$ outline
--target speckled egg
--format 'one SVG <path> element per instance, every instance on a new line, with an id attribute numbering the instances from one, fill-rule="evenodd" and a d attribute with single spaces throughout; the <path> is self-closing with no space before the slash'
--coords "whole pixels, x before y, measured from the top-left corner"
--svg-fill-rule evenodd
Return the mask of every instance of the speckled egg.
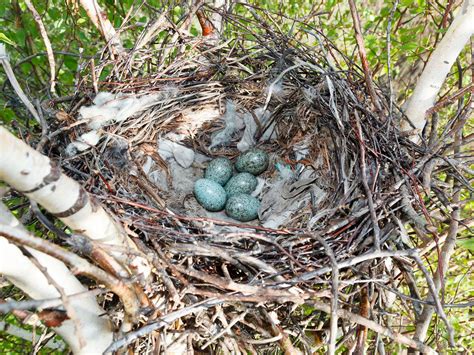
<path id="1" fill-rule="evenodd" d="M 247 194 L 237 194 L 229 197 L 226 206 L 226 212 L 228 216 L 237 220 L 244 222 L 250 221 L 257 218 L 260 205 L 260 202 L 256 198 L 251 196 Z"/>
<path id="2" fill-rule="evenodd" d="M 194 194 L 198 202 L 207 210 L 215 212 L 222 210 L 225 206 L 227 198 L 226 192 L 222 186 L 216 182 L 212 180 L 208 179 L 200 179 L 195 182 L 194 188 Z"/>
<path id="3" fill-rule="evenodd" d="M 231 178 L 233 171 L 232 162 L 228 159 L 223 157 L 219 157 L 211 161 L 208 166 L 205 172 L 205 178 L 212 180 L 223 186 Z"/>
<path id="4" fill-rule="evenodd" d="M 255 189 L 258 183 L 257 178 L 253 175 L 249 173 L 243 172 L 245 173 L 240 173 L 234 176 L 229 180 L 225 186 L 225 191 L 229 197 L 233 195 L 240 194 L 251 194 Z"/>
<path id="5" fill-rule="evenodd" d="M 240 172 L 247 172 L 254 175 L 258 175 L 267 169 L 269 163 L 269 159 L 268 155 L 265 151 L 258 149 L 251 149 L 239 156 L 237 160 L 235 165 L 236 169 Z"/>

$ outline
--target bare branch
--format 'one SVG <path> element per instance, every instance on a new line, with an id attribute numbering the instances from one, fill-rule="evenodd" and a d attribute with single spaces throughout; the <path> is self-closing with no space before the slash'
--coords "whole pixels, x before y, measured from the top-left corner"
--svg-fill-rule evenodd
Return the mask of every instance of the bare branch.
<path id="1" fill-rule="evenodd" d="M 18 82 L 10 64 L 4 43 L 0 43 L 0 60 L 4 68 L 6 74 L 13 88 L 20 99 L 33 116 L 37 122 L 41 124 L 41 120 L 39 115 L 35 108 L 26 95 Z"/>
<path id="2" fill-rule="evenodd" d="M 110 275 L 101 269 L 89 263 L 89 262 L 73 253 L 66 250 L 48 241 L 35 237 L 24 231 L 4 225 L 0 225 L 0 235 L 11 241 L 15 244 L 29 247 L 43 252 L 69 265 L 73 268 L 74 273 L 85 275 L 106 285 L 109 289 L 120 297 L 123 303 L 126 312 L 133 322 L 137 319 L 139 308 L 139 304 L 133 291 L 121 281 Z"/>
<path id="3" fill-rule="evenodd" d="M 123 47 L 119 36 L 115 29 L 111 23 L 108 19 L 106 14 L 101 8 L 96 0 L 80 0 L 81 5 L 84 9 L 92 22 L 100 32 L 106 41 L 108 46 L 110 46 L 110 50 L 113 55 L 119 54 L 125 52 Z"/>
<path id="4" fill-rule="evenodd" d="M 34 19 L 37 24 L 45 45 L 49 64 L 51 73 L 50 82 L 50 90 L 53 95 L 57 96 L 55 89 L 56 81 L 56 68 L 54 56 L 52 46 L 47 33 L 46 29 L 40 16 L 36 9 L 30 0 L 25 0 L 26 5 L 32 14 Z"/>

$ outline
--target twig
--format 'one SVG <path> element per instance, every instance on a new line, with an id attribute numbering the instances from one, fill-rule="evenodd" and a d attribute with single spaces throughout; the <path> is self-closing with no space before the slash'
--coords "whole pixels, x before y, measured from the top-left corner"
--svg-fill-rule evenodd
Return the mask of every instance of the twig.
<path id="1" fill-rule="evenodd" d="M 426 354 L 438 354 L 435 350 L 419 341 L 409 338 L 399 333 L 393 331 L 373 321 L 348 311 L 343 309 L 339 309 L 337 313 L 339 317 L 364 326 L 384 336 L 388 337 L 394 341 L 400 344 L 413 348 Z M 330 314 L 331 312 L 331 307 L 323 302 L 314 300 L 316 301 L 306 302 L 316 309 L 323 312 Z"/>
<path id="2" fill-rule="evenodd" d="M 14 301 L 10 300 L 4 303 L 0 302 L 0 313 L 8 313 L 14 310 L 33 310 L 50 308 L 54 308 L 62 305 L 62 301 L 60 297 L 40 300 Z M 74 299 L 98 295 L 105 293 L 107 291 L 100 289 L 95 289 L 89 291 L 73 294 L 68 295 L 68 299 Z"/>
<path id="3" fill-rule="evenodd" d="M 455 346 L 454 337 L 454 331 L 445 313 L 438 296 L 437 295 L 438 289 L 435 284 L 431 278 L 427 269 L 425 268 L 421 259 L 418 255 L 413 255 L 412 257 L 416 262 L 418 266 L 422 271 L 427 281 L 428 286 L 431 294 L 431 298 L 433 301 L 438 314 L 445 324 L 448 332 L 450 345 L 453 347 Z M 423 313 L 420 318 L 421 320 L 423 317 Z M 427 308 L 427 306 L 424 307 Z"/>
<path id="4" fill-rule="evenodd" d="M 360 25 L 360 20 L 359 16 L 354 0 L 349 0 L 349 5 L 354 24 L 355 36 L 359 51 L 359 54 L 364 72 L 365 80 L 372 102 L 375 106 L 378 112 L 381 114 L 382 109 L 374 89 L 372 79 L 372 73 L 369 66 L 368 62 L 362 33 Z"/>
<path id="5" fill-rule="evenodd" d="M 41 17 L 34 6 L 30 0 L 25 0 L 26 5 L 32 14 L 34 19 L 37 24 L 45 45 L 49 64 L 51 73 L 50 82 L 50 90 L 52 95 L 57 96 L 55 89 L 56 81 L 56 68 L 54 56 L 51 43 L 49 39 L 48 35 Z"/>
<path id="6" fill-rule="evenodd" d="M 389 91 L 389 115 L 390 119 L 392 118 L 393 106 L 393 88 L 392 84 L 391 61 L 391 32 L 392 22 L 397 8 L 400 0 L 395 0 L 390 13 L 387 26 L 387 33 L 386 37 L 387 47 L 387 71 Z"/>
<path id="7" fill-rule="evenodd" d="M 40 118 L 36 110 L 33 105 L 27 97 L 17 80 L 15 75 L 11 67 L 7 53 L 4 44 L 0 43 L 0 60 L 4 68 L 6 74 L 13 88 L 20 99 L 33 116 L 38 123 L 41 124 Z"/>
<path id="8" fill-rule="evenodd" d="M 455 247 L 461 214 L 461 210 L 459 204 L 461 196 L 461 189 L 459 181 L 455 179 L 453 190 L 453 194 L 451 206 L 453 207 L 449 229 L 445 242 L 441 250 L 438 265 L 433 282 L 434 289 L 430 294 L 428 301 L 432 301 L 434 296 L 435 305 L 437 297 L 436 296 L 440 289 L 449 264 L 450 259 Z M 415 333 L 416 338 L 424 341 L 434 310 L 435 309 L 431 306 L 426 305 L 417 323 Z M 461 124 L 455 134 L 454 150 L 455 156 L 460 155 L 463 137 L 462 136 L 462 131 L 464 124 Z M 442 320 L 446 323 L 449 336 L 450 345 L 455 346 L 453 331 L 446 318 Z M 473 97 L 470 102 L 471 107 L 463 119 L 465 121 L 472 109 Z"/>
<path id="9" fill-rule="evenodd" d="M 195 278 L 199 280 L 207 282 L 225 290 L 236 291 L 244 294 L 250 294 L 267 297 L 269 301 L 271 299 L 277 302 L 286 302 L 290 301 L 296 303 L 303 303 L 304 298 L 308 298 L 308 295 L 300 295 L 294 294 L 288 291 L 253 286 L 246 284 L 238 283 L 228 279 L 212 275 L 193 269 L 174 264 L 173 267 L 181 273 Z"/>
<path id="10" fill-rule="evenodd" d="M 331 263 L 332 271 L 332 283 L 331 287 L 333 296 L 331 300 L 331 308 L 330 331 L 330 339 L 328 347 L 328 354 L 332 355 L 335 354 L 336 348 L 338 321 L 337 308 L 338 310 L 338 300 L 339 278 L 339 273 L 337 265 L 337 261 L 332 249 L 329 245 L 324 239 L 319 236 L 315 235 L 315 237 L 323 246 L 328 256 Z"/>
<path id="11" fill-rule="evenodd" d="M 280 346 L 283 351 L 284 355 L 300 355 L 302 354 L 299 349 L 295 348 L 291 340 L 288 335 L 281 326 L 277 325 L 274 320 L 270 315 L 265 308 L 261 307 L 260 311 L 264 316 L 266 321 L 270 326 L 270 331 L 275 337 L 280 336 L 279 342 Z"/>
<path id="12" fill-rule="evenodd" d="M 378 251 L 380 250 L 380 228 L 378 222 L 378 218 L 375 209 L 374 205 L 372 192 L 370 188 L 368 183 L 367 174 L 365 147 L 359 116 L 357 111 L 354 111 L 355 118 L 355 122 L 358 134 L 360 141 L 360 166 L 362 177 L 362 181 L 367 197 L 370 213 L 371 219 L 373 224 L 374 246 L 375 250 Z"/>
<path id="13" fill-rule="evenodd" d="M 378 258 L 393 257 L 410 256 L 416 253 L 416 249 L 408 249 L 410 250 L 390 251 L 377 251 L 364 254 L 341 262 L 336 265 L 339 270 L 345 268 L 358 264 L 365 261 L 374 259 Z M 305 281 L 308 281 L 317 276 L 323 275 L 331 271 L 332 271 L 332 267 L 324 267 L 317 270 L 309 272 L 304 273 L 297 277 L 291 279 L 286 282 L 289 283 L 297 283 Z"/>
<path id="14" fill-rule="evenodd" d="M 63 305 L 68 317 L 72 320 L 75 330 L 75 334 L 77 335 L 80 348 L 83 348 L 86 344 L 83 334 L 81 330 L 81 326 L 76 314 L 75 308 L 71 306 L 68 296 L 62 287 L 58 283 L 48 272 L 46 268 L 24 247 L 20 245 L 20 249 L 24 255 L 28 257 L 33 264 L 39 269 L 48 281 L 58 292 L 62 301 L 62 305 Z"/>
<path id="15" fill-rule="evenodd" d="M 0 320 L 0 332 L 4 332 L 19 338 L 24 339 L 27 341 L 32 341 L 32 339 L 36 334 L 14 325 Z M 54 339 L 50 339 L 44 346 L 45 347 L 56 350 L 62 352 L 65 348 L 65 343 L 58 341 Z"/>
<path id="16" fill-rule="evenodd" d="M 84 9 L 89 18 L 96 27 L 101 33 L 110 49 L 112 56 L 123 53 L 124 49 L 118 34 L 115 29 L 111 23 L 108 19 L 106 14 L 100 7 L 97 0 L 80 0 L 81 5 Z"/>
<path id="17" fill-rule="evenodd" d="M 213 343 L 219 338 L 227 332 L 230 332 L 231 328 L 237 323 L 244 319 L 248 312 L 247 310 L 246 310 L 239 315 L 233 318 L 226 327 L 219 332 L 210 339 L 203 345 L 201 347 L 202 351 Z"/>
<path id="18" fill-rule="evenodd" d="M 204 301 L 203 301 L 168 314 L 162 317 L 154 323 L 147 325 L 135 331 L 131 332 L 127 334 L 122 338 L 116 341 L 108 347 L 104 353 L 107 353 L 119 350 L 121 348 L 131 343 L 137 339 L 150 333 L 154 331 L 170 325 L 175 321 L 187 315 L 203 311 L 220 304 L 224 301 L 217 299 L 209 299 Z"/>

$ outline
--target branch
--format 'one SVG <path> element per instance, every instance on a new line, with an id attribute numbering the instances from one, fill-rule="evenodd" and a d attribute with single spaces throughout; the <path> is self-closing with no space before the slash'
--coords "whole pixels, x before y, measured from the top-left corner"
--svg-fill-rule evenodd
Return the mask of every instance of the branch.
<path id="1" fill-rule="evenodd" d="M 35 338 L 35 334 L 29 331 L 8 323 L 0 320 L 0 332 L 4 332 L 6 333 L 25 340 L 30 341 Z M 65 343 L 61 342 L 54 339 L 51 339 L 42 346 L 51 349 L 56 350 L 63 353 L 65 349 Z"/>
<path id="2" fill-rule="evenodd" d="M 0 150 L 2 154 L 0 161 L 0 179 L 38 203 L 73 230 L 77 231 L 93 240 L 106 244 L 126 247 L 136 250 L 136 247 L 119 225 L 99 204 L 92 200 L 90 196 L 77 182 L 63 174 L 59 168 L 47 157 L 36 151 L 20 140 L 15 137 L 4 128 L 0 126 Z M 150 273 L 150 267 L 147 261 L 143 258 L 135 256 L 131 260 L 129 265 L 136 274 L 141 274 L 146 278 Z"/>
<path id="3" fill-rule="evenodd" d="M 108 19 L 106 14 L 100 7 L 96 0 L 80 0 L 81 5 L 84 9 L 92 22 L 106 40 L 108 46 L 110 46 L 110 50 L 112 54 L 120 54 L 124 52 L 124 49 L 121 42 L 120 38 L 115 29 L 111 23 Z"/>
<path id="4" fill-rule="evenodd" d="M 368 62 L 362 33 L 360 25 L 360 20 L 359 16 L 354 0 L 349 0 L 349 4 L 354 26 L 355 34 L 356 41 L 359 49 L 359 54 L 364 72 L 365 79 L 368 90 L 371 97 L 372 102 L 376 108 L 379 114 L 382 110 L 380 103 L 375 92 L 372 80 L 372 73 L 369 66 Z"/>
<path id="5" fill-rule="evenodd" d="M 330 338 L 328 348 L 328 355 L 334 355 L 336 352 L 336 346 L 338 323 L 338 316 L 337 312 L 338 306 L 338 299 L 339 277 L 339 271 L 337 265 L 337 261 L 332 249 L 326 241 L 322 237 L 315 235 L 314 237 L 324 246 L 325 251 L 329 258 L 331 264 L 332 270 L 332 291 L 333 297 L 331 303 Z"/>
<path id="6" fill-rule="evenodd" d="M 73 324 L 70 320 L 63 321 L 61 325 L 54 328 L 55 332 L 62 336 L 69 345 L 75 354 L 84 354 L 103 350 L 112 342 L 113 336 L 108 318 L 103 316 L 104 310 L 98 306 L 94 294 L 87 291 L 62 262 L 36 250 L 26 247 L 42 267 L 48 270 L 48 274 L 58 283 L 60 283 L 65 293 L 69 296 L 81 293 L 81 298 L 69 298 L 71 306 L 76 311 L 77 317 L 81 325 L 81 331 L 87 343 L 85 347 L 81 350 Z M 19 248 L 0 237 L 0 274 L 4 275 L 9 281 L 29 296 L 35 300 L 54 299 L 60 296 L 58 291 L 51 285 L 41 271 L 21 252 Z M 0 227 L 13 229 L 23 233 L 28 233 L 4 205 L 0 203 Z M 8 304 L 1 304 L 0 312 L 9 312 Z M 59 301 L 56 305 L 50 305 L 50 307 L 58 307 L 63 303 Z"/>
<path id="7" fill-rule="evenodd" d="M 339 309 L 337 313 L 339 317 L 364 326 L 376 332 L 381 335 L 385 336 L 400 344 L 402 344 L 408 347 L 421 351 L 426 354 L 438 354 L 435 350 L 419 341 L 411 339 L 399 333 L 393 331 L 373 321 L 348 311 L 343 309 Z M 308 302 L 311 306 L 318 310 L 329 314 L 331 311 L 331 307 L 323 302 L 315 300 L 315 301 Z"/>
<path id="8" fill-rule="evenodd" d="M 426 112 L 433 106 L 435 99 L 456 59 L 474 32 L 474 0 L 464 0 L 462 5 L 445 35 L 433 52 L 418 81 L 413 93 L 408 103 L 406 114 L 410 122 L 402 121 L 401 130 L 408 131 L 415 127 L 416 133 L 420 133 L 426 123 Z"/>
<path id="9" fill-rule="evenodd" d="M 4 225 L 0 225 L 0 235 L 18 245 L 29 247 L 47 254 L 67 264 L 73 268 L 74 273 L 81 274 L 91 278 L 105 285 L 113 292 L 119 296 L 123 304 L 126 314 L 130 317 L 131 321 L 136 321 L 139 310 L 139 303 L 133 291 L 125 284 L 121 281 L 110 275 L 101 269 L 89 263 L 89 262 L 73 253 L 62 248 L 46 240 L 32 236 L 28 232 Z"/>
<path id="10" fill-rule="evenodd" d="M 41 120 L 36 110 L 22 89 L 18 82 L 10 64 L 9 60 L 4 44 L 0 43 L 0 61 L 4 68 L 6 74 L 13 88 L 20 99 L 38 123 L 41 124 Z"/>
<path id="11" fill-rule="evenodd" d="M 49 39 L 48 35 L 43 22 L 39 14 L 36 9 L 33 5 L 30 0 L 25 0 L 26 5 L 32 14 L 34 19 L 37 24 L 45 45 L 49 64 L 51 73 L 50 82 L 50 90 L 53 95 L 56 95 L 55 88 L 56 72 L 55 61 L 51 43 Z"/>
<path id="12" fill-rule="evenodd" d="M 453 193 L 451 205 L 452 206 L 451 219 L 447 236 L 439 257 L 438 266 L 433 278 L 433 285 L 430 287 L 434 289 L 426 301 L 436 301 L 436 294 L 442 287 L 451 257 L 454 251 L 461 218 L 461 209 L 460 205 L 461 195 L 461 184 L 454 176 Z M 425 305 L 422 313 L 416 324 L 415 338 L 424 341 L 435 309 L 431 306 Z M 463 137 L 462 135 L 464 124 L 461 124 L 455 133 L 454 142 L 454 149 L 455 157 L 459 157 L 463 143 Z M 447 320 L 445 315 L 443 319 L 447 324 L 447 328 L 451 347 L 454 346 L 454 340 L 453 331 Z M 472 111 L 472 107 L 463 119 L 464 123 Z M 471 107 L 473 102 L 471 97 Z"/>

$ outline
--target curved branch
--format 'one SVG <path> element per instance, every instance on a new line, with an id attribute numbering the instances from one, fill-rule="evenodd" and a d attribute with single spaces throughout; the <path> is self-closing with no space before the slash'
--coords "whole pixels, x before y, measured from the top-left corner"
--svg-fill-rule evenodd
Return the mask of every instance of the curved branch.
<path id="1" fill-rule="evenodd" d="M 66 320 L 59 326 L 53 329 L 64 338 L 75 354 L 88 354 L 105 350 L 111 343 L 113 339 L 113 334 L 111 330 L 111 325 L 107 317 L 102 316 L 104 311 L 97 303 L 93 294 L 86 294 L 81 298 L 69 298 L 70 305 L 74 309 L 81 328 L 81 333 L 86 341 L 85 346 L 81 348 L 76 334 L 74 325 L 72 320 Z M 43 273 L 32 262 L 29 258 L 22 253 L 18 247 L 10 243 L 4 238 L 0 238 L 0 273 L 6 277 L 12 283 L 33 299 L 38 300 L 59 297 L 59 293 L 48 281 Z M 67 295 L 86 293 L 87 290 L 66 267 L 62 262 L 48 255 L 31 248 L 26 248 L 47 271 L 50 277 L 60 284 Z M 24 228 L 4 205 L 0 203 L 0 225 L 26 233 Z"/>
<path id="2" fill-rule="evenodd" d="M 100 282 L 120 297 L 126 313 L 133 322 L 137 320 L 140 305 L 135 294 L 128 285 L 99 268 L 73 253 L 62 248 L 46 240 L 32 236 L 29 232 L 25 231 L 5 225 L 0 225 L 0 236 L 5 238 L 16 244 L 29 247 L 47 254 L 71 266 L 75 273 L 84 275 Z"/>
<path id="3" fill-rule="evenodd" d="M 0 126 L 0 179 L 38 203 L 72 229 L 77 232 L 101 243 L 125 247 L 136 250 L 135 244 L 130 240 L 121 227 L 99 204 L 92 200 L 88 193 L 75 181 L 63 174 L 57 166 L 47 157 L 36 151 L 10 133 L 4 128 Z M 132 257 L 130 266 L 136 274 L 140 274 L 146 278 L 150 273 L 151 268 L 146 260 L 140 257 Z"/>
<path id="4" fill-rule="evenodd" d="M 40 15 L 30 0 L 25 0 L 26 5 L 32 14 L 34 19 L 38 26 L 39 30 L 44 42 L 46 48 L 47 56 L 50 67 L 51 74 L 50 81 L 50 90 L 53 95 L 56 95 L 55 87 L 56 83 L 56 68 L 54 56 L 51 43 L 49 39 L 48 35 L 43 22 Z"/>

